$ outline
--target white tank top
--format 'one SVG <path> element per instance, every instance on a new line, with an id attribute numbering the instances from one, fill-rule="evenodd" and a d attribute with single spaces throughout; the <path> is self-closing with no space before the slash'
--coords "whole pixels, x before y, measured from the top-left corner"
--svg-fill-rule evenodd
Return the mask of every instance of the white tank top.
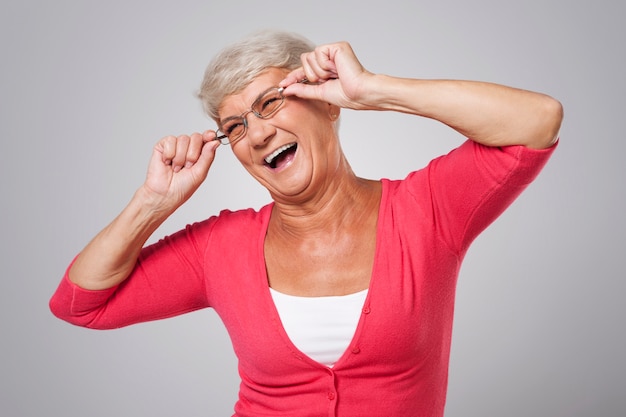
<path id="1" fill-rule="evenodd" d="M 343 354 L 348 347 L 354 335 L 368 291 L 364 290 L 356 293 L 343 296 L 306 297 L 287 295 L 270 288 L 270 292 L 284 328 L 292 343 L 303 353 L 312 359 L 331 368 Z"/>

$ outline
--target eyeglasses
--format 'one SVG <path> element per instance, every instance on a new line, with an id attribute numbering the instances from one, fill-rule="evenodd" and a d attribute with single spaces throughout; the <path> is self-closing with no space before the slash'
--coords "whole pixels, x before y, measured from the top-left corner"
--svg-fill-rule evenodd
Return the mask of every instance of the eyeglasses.
<path id="1" fill-rule="evenodd" d="M 280 108 L 284 101 L 283 87 L 273 87 L 260 94 L 252 104 L 249 110 L 238 116 L 229 117 L 222 122 L 217 131 L 217 136 L 214 140 L 218 140 L 224 145 L 232 144 L 244 136 L 248 128 L 248 124 L 246 117 L 248 113 L 252 113 L 257 117 L 261 119 L 266 119 L 273 115 Z"/>

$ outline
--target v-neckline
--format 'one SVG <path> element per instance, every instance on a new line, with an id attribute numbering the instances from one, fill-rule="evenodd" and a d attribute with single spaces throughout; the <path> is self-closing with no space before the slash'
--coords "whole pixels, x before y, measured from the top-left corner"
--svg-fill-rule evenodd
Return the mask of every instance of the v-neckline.
<path id="1" fill-rule="evenodd" d="M 381 191 L 376 228 L 376 237 L 374 257 L 369 285 L 367 289 L 368 292 L 361 310 L 361 314 L 351 340 L 346 349 L 332 367 L 323 364 L 310 357 L 299 349 L 289 337 L 281 321 L 278 311 L 271 294 L 265 259 L 264 246 L 274 202 L 264 207 L 265 211 L 258 241 L 259 276 L 262 281 L 264 302 L 268 307 L 269 316 L 273 323 L 277 332 L 289 349 L 298 357 L 314 366 L 328 370 L 337 370 L 347 361 L 351 353 L 355 353 L 359 349 L 358 345 L 365 326 L 365 317 L 371 310 L 372 301 L 375 300 L 375 288 L 378 283 L 378 276 L 379 260 L 383 246 L 380 240 L 385 221 L 383 208 L 386 204 L 388 196 L 388 185 L 386 179 L 381 179 Z"/>

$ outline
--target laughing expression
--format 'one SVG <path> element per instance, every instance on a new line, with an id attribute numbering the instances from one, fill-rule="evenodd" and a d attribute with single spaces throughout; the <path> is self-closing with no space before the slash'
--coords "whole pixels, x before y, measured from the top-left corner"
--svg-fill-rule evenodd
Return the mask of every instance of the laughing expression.
<path id="1" fill-rule="evenodd" d="M 247 171 L 269 191 L 275 201 L 312 197 L 317 192 L 332 184 L 333 174 L 338 169 L 342 156 L 333 119 L 329 116 L 332 105 L 319 101 L 302 99 L 292 96 L 285 96 L 285 100 L 279 110 L 266 119 L 257 118 L 252 112 L 245 115 L 248 126 L 245 135 L 231 146 L 234 154 Z M 273 68 L 258 76 L 255 80 L 240 92 L 226 97 L 219 108 L 219 113 L 222 119 L 245 112 L 260 93 L 277 85 L 285 76 L 287 71 Z"/>

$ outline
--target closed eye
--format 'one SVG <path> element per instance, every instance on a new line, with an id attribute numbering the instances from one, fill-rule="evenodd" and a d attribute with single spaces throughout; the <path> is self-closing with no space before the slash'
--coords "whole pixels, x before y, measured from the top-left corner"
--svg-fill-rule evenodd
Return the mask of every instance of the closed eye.
<path id="1" fill-rule="evenodd" d="M 273 107 L 274 103 L 279 100 L 282 99 L 278 96 L 273 96 L 263 101 L 261 112 L 262 113 L 269 107 Z"/>
<path id="2" fill-rule="evenodd" d="M 239 119 L 231 119 L 231 120 L 222 125 L 222 131 L 228 136 L 229 136 L 235 133 L 240 130 L 244 127 L 243 120 Z"/>

